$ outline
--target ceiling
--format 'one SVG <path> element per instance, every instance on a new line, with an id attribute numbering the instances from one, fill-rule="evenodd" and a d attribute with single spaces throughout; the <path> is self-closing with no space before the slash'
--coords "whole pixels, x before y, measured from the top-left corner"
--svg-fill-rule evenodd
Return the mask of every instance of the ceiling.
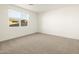
<path id="1" fill-rule="evenodd" d="M 27 9 L 34 12 L 40 13 L 52 10 L 54 10 L 68 6 L 70 5 L 64 4 L 18 4 L 15 6 L 18 6 L 22 8 Z"/>

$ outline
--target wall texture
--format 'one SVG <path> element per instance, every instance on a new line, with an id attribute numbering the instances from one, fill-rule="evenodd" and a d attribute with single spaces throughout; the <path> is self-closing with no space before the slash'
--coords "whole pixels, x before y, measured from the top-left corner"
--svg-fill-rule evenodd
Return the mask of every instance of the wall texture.
<path id="1" fill-rule="evenodd" d="M 33 12 L 20 8 L 12 5 L 0 5 L 0 25 L 1 23 L 0 28 L 0 41 L 6 40 L 18 37 L 23 36 L 29 34 L 31 34 L 37 32 L 37 14 Z M 20 27 L 22 26 L 18 27 L 9 27 L 9 25 L 8 20 L 9 22 L 8 13 L 8 8 L 10 8 L 18 11 L 23 12 L 30 15 L 31 17 L 30 18 L 31 24 L 30 22 L 29 26 Z"/>
<path id="2" fill-rule="evenodd" d="M 72 6 L 74 7 L 70 6 L 72 7 L 59 8 L 61 9 L 54 10 L 41 14 L 40 13 L 39 19 L 40 17 L 39 23 L 40 21 L 39 25 L 40 29 L 39 31 L 45 33 L 59 36 L 62 36 L 75 39 L 79 39 L 79 6 Z"/>

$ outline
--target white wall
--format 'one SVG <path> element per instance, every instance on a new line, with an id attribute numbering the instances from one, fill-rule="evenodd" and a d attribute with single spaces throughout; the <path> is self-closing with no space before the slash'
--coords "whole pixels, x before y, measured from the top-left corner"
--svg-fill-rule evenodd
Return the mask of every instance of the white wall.
<path id="1" fill-rule="evenodd" d="M 8 20 L 7 22 L 8 18 L 8 12 L 7 14 L 8 8 L 7 10 L 8 6 L 2 5 L 0 5 L 0 41 L 3 40 L 5 40 L 7 36 L 6 37 L 8 29 L 7 23 L 8 25 Z"/>
<path id="2" fill-rule="evenodd" d="M 79 39 L 79 6 L 75 6 L 71 7 L 73 6 L 69 7 L 61 8 L 59 9 L 50 11 L 46 13 L 40 14 L 39 19 L 40 17 L 39 22 L 40 20 L 39 24 L 40 30 L 39 29 L 40 32 L 54 35 L 66 37 L 75 39 Z"/>
<path id="3" fill-rule="evenodd" d="M 18 37 L 23 36 L 29 34 L 31 34 L 37 32 L 37 14 L 33 12 L 20 8 L 12 5 L 0 5 L 0 25 L 1 23 L 0 28 L 0 41 L 6 40 Z M 20 27 L 22 26 L 18 27 L 9 27 L 9 25 L 8 20 L 9 22 L 8 13 L 8 8 L 11 8 L 15 10 L 23 12 L 30 15 L 31 16 L 30 21 L 31 19 L 31 24 L 30 22 L 29 26 Z"/>

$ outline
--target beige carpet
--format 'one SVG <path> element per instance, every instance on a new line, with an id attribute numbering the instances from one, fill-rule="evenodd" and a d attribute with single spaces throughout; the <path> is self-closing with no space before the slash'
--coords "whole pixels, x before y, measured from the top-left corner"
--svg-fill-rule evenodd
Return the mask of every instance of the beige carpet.
<path id="1" fill-rule="evenodd" d="M 22 53 L 22 54 L 26 53 L 29 54 L 27 53 L 38 54 L 36 53 L 41 54 L 55 53 L 56 54 L 64 53 L 68 54 L 66 53 L 70 54 L 69 53 L 75 54 L 73 53 L 79 53 L 79 40 L 70 39 L 54 36 L 45 34 L 37 33 L 35 34 L 34 34 L 27 36 L 16 39 L 10 40 L 5 41 L 0 43 L 0 53 L 11 53 L 11 54 L 15 53 L 19 54 L 17 53 Z"/>

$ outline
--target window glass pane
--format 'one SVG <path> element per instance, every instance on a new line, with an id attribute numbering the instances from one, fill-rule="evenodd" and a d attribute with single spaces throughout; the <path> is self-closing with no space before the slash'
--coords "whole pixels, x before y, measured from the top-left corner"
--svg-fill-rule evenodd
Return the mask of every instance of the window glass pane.
<path id="1" fill-rule="evenodd" d="M 8 9 L 8 17 L 15 18 L 21 18 L 21 13 L 17 11 L 10 9 Z"/>

